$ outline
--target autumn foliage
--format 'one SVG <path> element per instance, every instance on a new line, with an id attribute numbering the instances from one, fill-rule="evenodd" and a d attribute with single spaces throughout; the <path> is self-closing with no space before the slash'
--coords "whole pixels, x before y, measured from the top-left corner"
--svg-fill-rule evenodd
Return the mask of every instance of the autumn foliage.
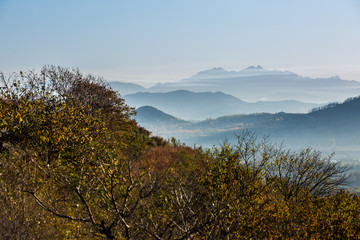
<path id="1" fill-rule="evenodd" d="M 258 139 L 253 134 L 245 132 L 238 137 L 238 143 L 234 145 L 225 143 L 210 150 L 188 147 L 174 140 L 169 141 L 153 136 L 130 118 L 135 113 L 116 92 L 110 89 L 102 79 L 83 75 L 77 70 L 46 66 L 39 74 L 31 72 L 8 76 L 0 75 L 2 82 L 0 107 L 0 239 L 239 239 L 360 239 L 360 198 L 340 188 L 346 183 L 345 173 L 347 168 L 316 151 L 309 149 L 296 153 L 270 143 L 268 139 Z"/>

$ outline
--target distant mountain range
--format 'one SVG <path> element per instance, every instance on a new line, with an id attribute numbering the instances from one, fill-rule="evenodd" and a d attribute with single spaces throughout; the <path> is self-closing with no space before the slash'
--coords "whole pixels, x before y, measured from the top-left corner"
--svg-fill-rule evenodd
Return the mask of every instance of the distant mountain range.
<path id="1" fill-rule="evenodd" d="M 137 120 L 151 131 L 164 137 L 168 137 L 173 136 L 178 138 L 190 145 L 195 144 L 206 146 L 216 145 L 226 139 L 231 141 L 235 141 L 235 135 L 246 129 L 257 133 L 258 136 L 269 135 L 274 140 L 278 142 L 284 141 L 285 144 L 295 148 L 300 148 L 308 146 L 315 147 L 326 152 L 336 151 L 338 156 L 345 152 L 359 158 L 360 154 L 360 97 L 349 99 L 342 103 L 332 104 L 319 108 L 307 114 L 292 114 L 283 112 L 274 114 L 265 113 L 245 115 L 236 115 L 223 117 L 197 122 L 179 121 L 174 124 L 175 120 L 167 121 L 161 121 L 161 124 L 156 124 L 157 118 L 162 116 L 159 111 L 152 108 L 147 114 L 152 115 L 151 119 L 146 117 L 149 121 L 144 121 L 142 110 L 138 112 Z M 166 117 L 170 119 L 177 119 L 174 117 Z"/>
<path id="2" fill-rule="evenodd" d="M 117 91 L 122 95 L 124 95 L 139 92 L 143 92 L 147 90 L 147 89 L 140 85 L 132 83 L 116 82 L 109 82 L 109 84 L 112 88 L 113 89 Z"/>
<path id="3" fill-rule="evenodd" d="M 138 92 L 170 92 L 178 90 L 186 90 L 196 92 L 216 92 L 220 91 L 224 93 L 229 94 L 246 101 L 254 102 L 262 100 L 271 101 L 296 100 L 304 102 L 325 103 L 337 101 L 342 101 L 349 97 L 360 95 L 360 82 L 343 80 L 336 76 L 328 78 L 315 78 L 303 77 L 288 71 L 267 70 L 259 66 L 252 66 L 240 71 L 227 71 L 222 68 L 215 68 L 200 72 L 189 78 L 174 82 L 159 84 L 153 87 L 145 89 L 139 85 L 121 86 L 115 82 L 109 83 L 115 90 L 119 90 L 122 95 Z"/>
<path id="4" fill-rule="evenodd" d="M 129 106 L 139 107 L 147 104 L 167 113 L 187 120 L 203 120 L 209 118 L 215 118 L 220 116 L 229 115 L 240 114 L 259 113 L 263 112 L 274 113 L 282 111 L 287 112 L 305 113 L 312 109 L 319 106 L 318 104 L 306 103 L 292 100 L 273 102 L 275 101 L 260 101 L 253 103 L 249 103 L 241 100 L 231 95 L 220 92 L 199 92 L 197 93 L 185 90 L 179 90 L 166 93 L 155 93 L 143 92 L 135 93 L 123 96 Z"/>
<path id="5" fill-rule="evenodd" d="M 253 101 L 266 100 L 271 101 L 296 100 L 306 102 L 324 103 L 336 101 L 342 101 L 349 97 L 360 95 L 360 82 L 341 80 L 338 76 L 327 78 L 315 78 L 303 77 L 291 72 L 285 71 L 266 70 L 260 66 L 256 67 L 252 66 L 240 71 L 227 71 L 221 68 L 215 68 L 197 73 L 195 76 L 177 82 L 158 84 L 148 90 L 155 92 L 167 92 L 180 89 L 188 90 L 197 92 L 204 91 L 220 91 L 234 96 L 246 101 Z"/>
<path id="6" fill-rule="evenodd" d="M 246 129 L 255 132 L 259 136 L 270 135 L 271 139 L 277 142 L 282 142 L 295 149 L 310 146 L 326 152 L 336 151 L 337 156 L 347 155 L 359 159 L 360 153 L 360 97 L 349 99 L 342 103 L 327 105 L 323 107 L 309 102 L 320 103 L 336 102 L 343 101 L 351 96 L 360 96 L 360 82 L 343 80 L 336 76 L 328 78 L 315 78 L 303 77 L 291 72 L 283 71 L 266 70 L 260 66 L 252 66 L 240 71 L 227 71 L 221 68 L 215 68 L 200 72 L 190 78 L 170 83 L 158 84 L 150 89 L 134 84 L 113 82 L 109 84 L 114 89 L 119 91 L 129 105 L 138 107 L 137 121 L 155 134 L 165 137 L 176 137 L 190 145 L 194 144 L 206 146 L 216 145 L 224 140 L 235 141 L 235 135 Z M 318 109 L 308 112 L 308 110 L 314 107 Z M 187 120 L 203 120 L 201 121 L 185 121 Z"/>

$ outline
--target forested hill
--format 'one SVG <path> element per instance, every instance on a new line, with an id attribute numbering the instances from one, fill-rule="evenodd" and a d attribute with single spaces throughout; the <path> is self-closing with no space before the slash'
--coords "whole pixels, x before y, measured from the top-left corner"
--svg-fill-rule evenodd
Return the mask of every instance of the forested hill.
<path id="1" fill-rule="evenodd" d="M 267 114 L 260 114 L 240 116 L 230 116 L 202 122 L 193 127 L 203 129 L 211 127 L 213 129 L 221 129 L 221 132 L 217 131 L 210 135 L 208 139 L 217 140 L 227 137 L 231 137 L 232 133 L 239 131 L 246 128 L 256 132 L 261 135 L 269 135 L 279 141 L 283 141 L 294 146 L 306 146 L 310 145 L 324 147 L 336 144 L 341 146 L 356 145 L 360 145 L 360 97 L 349 99 L 343 103 L 331 104 L 307 114 L 291 114 L 287 113 Z"/>
<path id="2" fill-rule="evenodd" d="M 231 115 L 189 124 L 185 126 L 184 125 L 172 126 L 172 134 L 190 144 L 196 143 L 209 146 L 216 144 L 224 139 L 235 139 L 235 135 L 245 129 L 248 129 L 255 132 L 259 135 L 269 135 L 278 141 L 283 141 L 292 146 L 298 146 L 302 147 L 310 145 L 321 147 L 328 147 L 335 144 L 341 146 L 356 145 L 360 145 L 360 97 L 349 99 L 342 103 L 335 103 L 316 109 L 306 114 L 294 114 L 282 112 L 274 114 L 266 113 L 243 115 Z M 162 125 L 151 124 L 150 130 L 155 130 L 160 134 L 167 124 L 162 123 Z M 169 124 L 163 133 L 166 137 L 169 130 Z"/>
<path id="3" fill-rule="evenodd" d="M 350 98 L 348 99 L 342 103 L 335 103 L 329 104 L 323 107 L 318 108 L 313 110 L 309 115 L 315 118 L 320 119 L 323 121 L 329 122 L 348 122 L 351 126 L 353 120 L 355 125 L 356 123 L 360 125 L 360 122 L 356 122 L 360 117 L 360 97 L 356 97 L 354 98 Z"/>

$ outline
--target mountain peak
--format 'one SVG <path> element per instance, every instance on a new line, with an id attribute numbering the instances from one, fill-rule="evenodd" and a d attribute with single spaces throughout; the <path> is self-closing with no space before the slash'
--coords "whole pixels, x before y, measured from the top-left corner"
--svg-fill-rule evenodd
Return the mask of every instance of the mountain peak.
<path id="1" fill-rule="evenodd" d="M 220 72 L 225 71 L 223 68 L 219 67 L 215 67 L 210 70 L 211 71 L 222 71 Z"/>
<path id="2" fill-rule="evenodd" d="M 254 66 L 250 66 L 245 69 L 247 70 L 263 70 L 264 68 L 262 66 L 258 65 L 256 67 Z"/>
<path id="3" fill-rule="evenodd" d="M 226 73 L 228 72 L 224 69 L 220 67 L 214 67 L 214 68 L 207 70 L 199 72 L 198 74 L 219 74 Z"/>

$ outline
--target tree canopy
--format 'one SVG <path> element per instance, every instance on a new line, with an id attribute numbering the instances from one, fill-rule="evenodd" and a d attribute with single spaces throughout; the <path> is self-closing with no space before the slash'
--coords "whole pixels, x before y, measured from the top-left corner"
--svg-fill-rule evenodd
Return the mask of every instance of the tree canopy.
<path id="1" fill-rule="evenodd" d="M 152 135 L 133 120 L 134 110 L 125 104 L 124 100 L 101 79 L 90 75 L 83 75 L 79 70 L 50 66 L 45 66 L 40 73 L 24 72 L 7 77 L 0 73 L 2 84 L 0 96 L 0 212 L 0 237 L 7 239 L 65 239 L 271 239 L 358 239 L 360 235 L 360 198 L 340 188 L 346 183 L 345 174 L 347 167 L 331 160 L 331 156 L 323 156 L 320 152 L 310 149 L 297 153 L 271 143 L 267 138 L 257 139 L 255 135 L 245 132 L 238 137 L 238 144 L 232 145 L 226 142 L 210 150 L 188 147 L 173 139 L 169 141 Z"/>

